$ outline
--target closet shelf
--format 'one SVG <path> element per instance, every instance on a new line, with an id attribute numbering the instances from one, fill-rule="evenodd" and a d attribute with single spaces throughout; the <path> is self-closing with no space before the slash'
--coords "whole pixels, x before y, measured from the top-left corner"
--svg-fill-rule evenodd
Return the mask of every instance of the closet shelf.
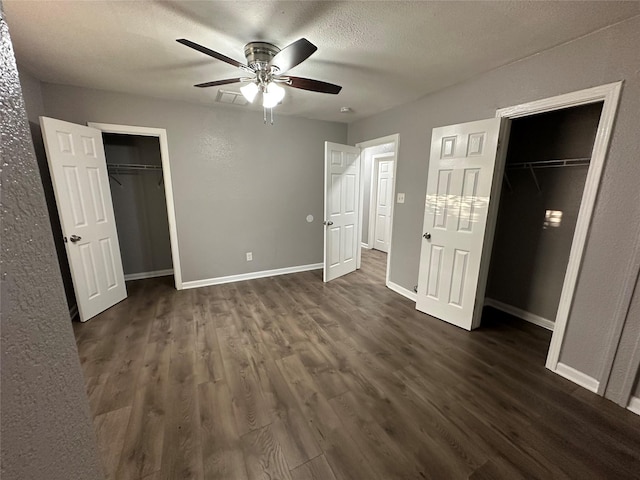
<path id="1" fill-rule="evenodd" d="M 561 159 L 551 160 L 546 160 L 530 162 L 526 162 L 506 163 L 506 169 L 526 169 L 549 168 L 567 167 L 576 166 L 588 166 L 591 160 L 588 156 L 584 158 Z"/>

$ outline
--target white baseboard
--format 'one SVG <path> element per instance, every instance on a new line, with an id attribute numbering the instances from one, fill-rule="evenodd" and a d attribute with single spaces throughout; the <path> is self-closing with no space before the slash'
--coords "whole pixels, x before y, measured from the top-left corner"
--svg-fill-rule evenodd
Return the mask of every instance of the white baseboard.
<path id="1" fill-rule="evenodd" d="M 417 295 L 416 293 L 405 288 L 399 285 L 389 281 L 387 284 L 387 287 L 397 293 L 405 297 L 414 302 L 418 301 L 417 300 Z"/>
<path id="2" fill-rule="evenodd" d="M 79 314 L 77 304 L 72 306 L 69 309 L 69 313 L 71 320 L 75 319 Z"/>
<path id="3" fill-rule="evenodd" d="M 371 247 L 368 243 L 361 242 L 361 247 L 367 249 L 372 249 L 372 245 Z"/>
<path id="4" fill-rule="evenodd" d="M 553 331 L 555 324 L 553 321 L 521 309 L 490 298 L 485 298 L 484 305 L 492 307 L 502 311 L 549 330 Z"/>
<path id="5" fill-rule="evenodd" d="M 640 397 L 632 396 L 627 407 L 627 409 L 634 413 L 638 415 L 640 415 Z"/>
<path id="6" fill-rule="evenodd" d="M 595 393 L 597 393 L 599 386 L 599 381 L 565 364 L 558 362 L 558 363 L 554 372 L 559 375 Z"/>
<path id="7" fill-rule="evenodd" d="M 184 282 L 182 285 L 183 289 L 188 289 L 236 282 L 254 279 L 302 272 L 320 269 L 324 268 L 322 263 L 296 266 L 270 270 L 260 271 L 214 278 Z"/>
<path id="8" fill-rule="evenodd" d="M 125 282 L 126 281 L 145 279 L 152 278 L 163 276 L 174 275 L 174 269 L 167 269 L 166 270 L 162 270 L 129 274 L 124 275 Z"/>

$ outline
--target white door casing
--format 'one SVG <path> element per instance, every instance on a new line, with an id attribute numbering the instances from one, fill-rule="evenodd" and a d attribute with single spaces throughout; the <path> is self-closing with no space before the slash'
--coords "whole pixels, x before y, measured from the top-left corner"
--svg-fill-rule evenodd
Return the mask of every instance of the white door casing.
<path id="1" fill-rule="evenodd" d="M 508 123 L 495 118 L 433 129 L 426 196 L 416 309 L 465 329 L 470 330 L 479 326 L 483 302 L 500 192 L 502 182 L 494 178 L 501 177 L 504 167 L 506 148 L 498 149 L 499 140 L 508 134 Z"/>
<path id="2" fill-rule="evenodd" d="M 325 185 L 324 208 L 325 229 L 324 236 L 324 262 L 323 277 L 326 282 L 351 272 L 355 271 L 359 241 L 358 228 L 359 212 L 360 168 L 360 148 L 328 142 L 325 142 Z"/>
<path id="3" fill-rule="evenodd" d="M 40 116 L 40 121 L 63 234 L 81 321 L 85 321 L 124 299 L 127 295 L 113 209 L 101 132 L 97 129 Z"/>
<path id="4" fill-rule="evenodd" d="M 378 160 L 374 158 L 374 164 L 376 171 L 376 185 L 374 239 L 373 248 L 388 253 L 391 230 L 392 196 L 394 161 L 388 159 L 382 160 Z"/>

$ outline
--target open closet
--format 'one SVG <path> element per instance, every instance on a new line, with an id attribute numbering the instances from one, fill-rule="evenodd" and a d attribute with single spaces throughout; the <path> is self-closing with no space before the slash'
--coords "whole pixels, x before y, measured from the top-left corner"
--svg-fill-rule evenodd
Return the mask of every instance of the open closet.
<path id="1" fill-rule="evenodd" d="M 512 123 L 488 279 L 485 304 L 553 330 L 567 268 L 577 220 L 603 104 L 600 102 L 514 119 Z"/>
<path id="2" fill-rule="evenodd" d="M 126 281 L 174 274 L 173 270 L 167 211 L 161 159 L 160 143 L 157 137 L 125 134 L 103 133 L 104 147 L 123 266 Z"/>

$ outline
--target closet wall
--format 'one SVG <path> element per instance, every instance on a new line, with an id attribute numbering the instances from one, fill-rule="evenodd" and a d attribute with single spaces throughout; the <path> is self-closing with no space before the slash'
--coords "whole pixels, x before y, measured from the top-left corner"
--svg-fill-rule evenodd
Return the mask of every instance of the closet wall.
<path id="1" fill-rule="evenodd" d="M 151 165 L 159 168 L 146 170 L 122 169 L 115 170 L 110 166 L 110 184 L 124 272 L 125 276 L 155 272 L 160 272 L 172 269 L 172 262 L 165 194 L 161 166 L 159 138 L 133 135 L 105 134 L 103 136 L 107 165 Z"/>
<path id="2" fill-rule="evenodd" d="M 519 163 L 572 159 L 590 159 L 602 107 L 602 103 L 597 103 L 513 120 L 508 148 L 507 161 L 494 242 L 486 297 L 551 321 L 555 320 L 588 169 L 588 165 L 530 169 L 518 167 Z"/>

